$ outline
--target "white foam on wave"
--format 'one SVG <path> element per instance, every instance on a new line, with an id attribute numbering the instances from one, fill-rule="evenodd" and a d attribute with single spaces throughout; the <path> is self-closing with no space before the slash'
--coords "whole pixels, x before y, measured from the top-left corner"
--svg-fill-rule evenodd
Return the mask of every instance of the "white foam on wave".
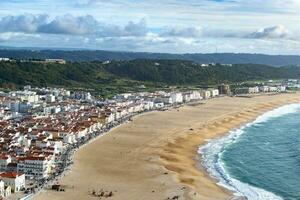
<path id="1" fill-rule="evenodd" d="M 289 114 L 298 112 L 300 109 L 300 104 L 289 104 L 265 113 L 258 117 L 254 121 L 243 126 L 241 128 L 230 131 L 228 135 L 224 137 L 217 139 L 209 141 L 206 145 L 199 148 L 198 152 L 202 155 L 203 161 L 202 163 L 207 170 L 209 174 L 218 180 L 218 184 L 234 192 L 235 196 L 243 196 L 250 200 L 282 200 L 282 198 L 274 194 L 263 189 L 252 186 L 246 183 L 244 183 L 231 177 L 226 171 L 222 162 L 221 157 L 224 151 L 226 146 L 235 142 L 236 142 L 240 135 L 244 133 L 244 129 L 247 127 L 260 124 L 274 118 Z"/>
<path id="2" fill-rule="evenodd" d="M 296 103 L 298 104 L 291 104 L 280 107 L 271 111 L 267 112 L 260 116 L 256 118 L 257 119 L 253 122 L 246 125 L 251 125 L 264 122 L 269 120 L 273 118 L 279 117 L 288 114 L 290 114 L 298 112 L 300 109 L 300 104 Z"/>

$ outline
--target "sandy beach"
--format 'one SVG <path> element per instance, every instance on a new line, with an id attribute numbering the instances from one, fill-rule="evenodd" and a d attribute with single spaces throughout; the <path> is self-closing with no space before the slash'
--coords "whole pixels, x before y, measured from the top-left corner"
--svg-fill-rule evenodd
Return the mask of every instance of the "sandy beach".
<path id="1" fill-rule="evenodd" d="M 201 159 L 197 154 L 198 147 L 204 144 L 207 140 L 219 137 L 225 134 L 230 130 L 254 119 L 262 113 L 282 105 L 300 101 L 300 94 L 280 94 L 282 95 L 259 96 L 251 98 L 225 97 L 207 100 L 191 105 L 187 105 L 181 108 L 162 112 L 153 112 L 140 115 L 134 118 L 132 122 L 120 126 L 77 151 L 74 158 L 74 164 L 71 171 L 58 182 L 66 187 L 66 192 L 60 192 L 45 190 L 34 198 L 38 200 L 86 200 L 101 199 L 90 194 L 94 189 L 97 193 L 100 189 L 113 192 L 113 196 L 106 199 L 119 200 L 164 200 L 179 197 L 178 199 L 224 200 L 233 198 L 231 192 L 224 189 L 217 185 L 215 180 L 211 178 L 201 166 Z"/>

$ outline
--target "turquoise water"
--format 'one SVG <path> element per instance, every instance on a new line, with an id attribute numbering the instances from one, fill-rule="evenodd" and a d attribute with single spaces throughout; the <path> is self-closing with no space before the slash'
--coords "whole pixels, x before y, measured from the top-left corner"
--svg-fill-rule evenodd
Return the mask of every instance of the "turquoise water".
<path id="1" fill-rule="evenodd" d="M 218 179 L 220 184 L 233 191 L 238 196 L 245 196 L 250 200 L 271 200 L 275 199 L 296 200 L 300 200 L 300 104 L 292 104 L 269 112 L 259 117 L 252 123 L 250 123 L 240 129 L 234 130 L 226 137 L 209 142 L 206 146 L 199 150 L 205 160 L 204 164 L 211 175 Z"/>

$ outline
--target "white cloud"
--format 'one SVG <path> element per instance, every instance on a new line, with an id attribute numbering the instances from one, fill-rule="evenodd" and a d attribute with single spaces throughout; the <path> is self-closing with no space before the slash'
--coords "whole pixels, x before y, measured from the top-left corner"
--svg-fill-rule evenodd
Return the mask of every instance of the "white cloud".
<path id="1" fill-rule="evenodd" d="M 169 36 L 180 37 L 195 38 L 202 37 L 203 33 L 203 28 L 201 27 L 191 27 L 181 28 L 178 27 L 174 28 L 167 28 L 167 30 L 163 31 L 162 36 Z"/>
<path id="2" fill-rule="evenodd" d="M 278 26 L 269 27 L 260 29 L 257 31 L 249 35 L 250 38 L 259 39 L 291 39 L 291 33 L 287 28 L 282 25 L 278 25 Z"/>
<path id="3" fill-rule="evenodd" d="M 124 34 L 127 35 L 142 36 L 147 34 L 148 30 L 146 22 L 145 18 L 144 20 L 143 18 L 140 22 L 136 23 L 135 23 L 131 21 L 124 27 Z"/>
<path id="4" fill-rule="evenodd" d="M 0 36 L 0 42 L 4 42 L 7 41 L 12 38 L 13 35 L 10 33 L 1 33 Z"/>
<path id="5" fill-rule="evenodd" d="M 184 38 L 188 39 L 193 38 L 197 39 L 202 38 L 229 38 L 252 39 L 271 39 L 275 40 L 277 39 L 296 40 L 292 33 L 286 27 L 282 25 L 276 25 L 278 26 L 273 26 L 259 29 L 255 31 L 256 30 L 232 30 L 208 27 L 201 27 L 199 26 L 195 27 L 177 28 L 179 27 L 173 28 L 167 28 L 159 35 L 162 37 L 171 37 Z"/>
<path id="6" fill-rule="evenodd" d="M 81 16 L 74 16 L 69 14 L 55 17 L 54 19 L 50 19 L 49 15 L 38 15 L 24 14 L 26 15 L 10 16 L 6 16 L 0 19 L 0 32 L 13 32 L 34 33 L 55 34 L 78 35 L 94 35 L 104 37 L 136 36 L 142 36 L 146 35 L 149 31 L 145 19 L 141 19 L 141 20 L 137 22 L 129 21 L 125 26 L 121 26 L 109 24 L 96 20 L 93 16 L 89 15 Z"/>
<path id="7" fill-rule="evenodd" d="M 96 32 L 98 27 L 99 27 L 99 22 L 89 15 L 76 17 L 68 14 L 68 15 L 59 16 L 57 17 L 53 20 L 48 23 L 44 23 L 39 25 L 37 32 L 55 34 L 62 34 L 81 35 L 94 33 Z"/>
<path id="8" fill-rule="evenodd" d="M 11 16 L 6 16 L 0 19 L 0 32 L 20 32 L 33 33 L 37 31 L 38 27 L 42 24 L 46 22 L 47 16 L 45 15 L 41 15 L 23 14 L 25 15 Z"/>
<path id="9" fill-rule="evenodd" d="M 31 34 L 15 32 L 7 32 L 3 33 L 0 33 L 0 42 L 5 42 L 15 40 L 21 40 L 36 39 L 40 38 L 40 35 L 38 34 Z"/>

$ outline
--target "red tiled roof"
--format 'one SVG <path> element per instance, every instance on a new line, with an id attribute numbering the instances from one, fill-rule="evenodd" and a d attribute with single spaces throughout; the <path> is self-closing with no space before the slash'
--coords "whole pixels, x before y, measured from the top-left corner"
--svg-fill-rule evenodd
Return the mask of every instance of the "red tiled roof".
<path id="1" fill-rule="evenodd" d="M 42 161 L 47 159 L 44 157 L 39 157 L 31 156 L 27 156 L 29 157 L 23 157 L 18 159 L 21 160 L 41 160 Z"/>
<path id="2" fill-rule="evenodd" d="M 5 160 L 9 159 L 8 158 L 8 156 L 6 155 L 2 155 L 0 158 L 0 159 Z"/>
<path id="3" fill-rule="evenodd" d="M 21 173 L 11 172 L 3 172 L 5 173 L 1 173 L 0 176 L 0 177 L 5 178 L 18 178 L 16 177 L 23 175 Z"/>

